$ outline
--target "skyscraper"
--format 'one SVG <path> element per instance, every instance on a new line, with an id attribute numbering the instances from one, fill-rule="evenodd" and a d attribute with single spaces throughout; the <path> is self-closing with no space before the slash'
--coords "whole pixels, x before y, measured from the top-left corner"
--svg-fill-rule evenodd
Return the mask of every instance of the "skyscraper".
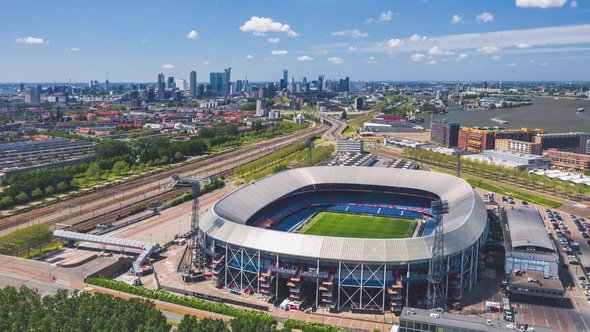
<path id="1" fill-rule="evenodd" d="M 231 70 L 231 68 L 227 68 L 222 72 L 216 72 L 210 73 L 210 77 L 211 93 L 225 96 L 230 94 Z"/>
<path id="2" fill-rule="evenodd" d="M 189 94 L 190 98 L 195 98 L 196 96 L 196 76 L 196 71 L 192 71 L 190 72 L 189 85 Z"/>
<path id="3" fill-rule="evenodd" d="M 157 87 L 157 98 L 160 99 L 164 99 L 165 83 L 165 78 L 163 73 L 159 73 L 161 74 L 158 74 Z"/>
<path id="4" fill-rule="evenodd" d="M 25 102 L 28 103 L 40 103 L 41 87 L 40 85 L 36 85 L 34 86 L 29 86 L 25 87 Z"/>
<path id="5" fill-rule="evenodd" d="M 174 90 L 176 86 L 175 85 L 175 78 L 173 76 L 169 76 L 167 82 L 167 87 L 170 89 Z"/>
<path id="6" fill-rule="evenodd" d="M 283 71 L 283 78 L 280 82 L 280 90 L 283 90 L 287 88 L 288 82 L 288 71 L 289 70 L 285 69 Z"/>

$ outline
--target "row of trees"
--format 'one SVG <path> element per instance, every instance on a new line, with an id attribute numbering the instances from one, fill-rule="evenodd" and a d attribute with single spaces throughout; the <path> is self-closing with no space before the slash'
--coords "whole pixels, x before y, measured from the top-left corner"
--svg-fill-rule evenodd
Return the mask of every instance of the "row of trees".
<path id="1" fill-rule="evenodd" d="M 167 137 L 160 137 L 148 136 L 132 141 L 102 140 L 95 147 L 95 161 L 85 164 L 33 171 L 10 176 L 4 182 L 6 189 L 0 193 L 0 208 L 5 208 L 80 187 L 92 182 L 113 176 L 119 176 L 132 171 L 181 161 L 188 156 L 198 156 L 213 148 L 220 148 L 228 146 L 238 146 L 244 141 L 251 141 L 256 139 L 273 137 L 294 131 L 295 127 L 292 123 L 279 123 L 272 126 L 241 132 L 235 124 L 210 128 L 201 128 L 197 135 L 188 140 L 182 141 L 172 140 Z M 64 136 L 59 133 L 55 136 Z"/>
<path id="2" fill-rule="evenodd" d="M 29 227 L 23 228 L 0 237 L 0 254 L 11 255 L 17 255 L 26 251 L 27 255 L 31 249 L 41 249 L 42 246 L 51 241 L 53 236 L 51 231 L 47 225 L 41 224 L 37 224 Z"/>
<path id="3" fill-rule="evenodd" d="M 462 167 L 466 170 L 481 176 L 496 180 L 507 181 L 532 190 L 536 190 L 573 199 L 582 200 L 587 200 L 589 190 L 588 186 L 581 184 L 573 184 L 569 182 L 551 178 L 515 168 L 506 167 L 485 162 L 462 159 Z M 403 153 L 413 159 L 447 168 L 455 168 L 456 157 L 442 154 L 426 150 L 405 149 Z"/>
<path id="4" fill-rule="evenodd" d="M 66 191 L 71 188 L 74 177 L 78 174 L 86 171 L 86 165 L 81 164 L 51 169 L 44 169 L 21 173 L 14 175 L 8 177 L 4 184 L 6 188 L 0 195 L 0 208 L 6 207 L 20 203 L 25 203 L 31 200 Z"/>
<path id="5" fill-rule="evenodd" d="M 337 327 L 292 320 L 286 320 L 282 330 L 277 329 L 277 323 L 275 319 L 266 313 L 252 310 L 242 309 L 222 303 L 212 302 L 191 297 L 175 295 L 161 290 L 151 290 L 138 286 L 129 285 L 119 281 L 97 278 L 87 278 L 86 283 L 95 285 L 166 302 L 173 303 L 188 307 L 233 317 L 229 324 L 231 331 L 248 332 L 272 332 L 277 331 L 290 332 L 295 329 L 307 332 L 341 332 L 345 331 Z M 198 320 L 193 317 L 185 317 L 178 328 L 178 331 L 205 331 L 224 332 L 229 331 L 223 322 L 214 320 Z"/>
<path id="6" fill-rule="evenodd" d="M 60 290 L 56 295 L 41 297 L 37 291 L 23 286 L 18 290 L 12 287 L 7 287 L 0 290 L 0 331 L 130 331 L 150 331 L 159 332 L 170 331 L 171 327 L 167 324 L 166 317 L 150 302 L 137 299 L 124 300 L 107 295 L 84 292 L 70 294 L 64 290 Z"/>
<path id="7" fill-rule="evenodd" d="M 0 331 L 12 331 L 16 332 L 27 331 L 111 331 L 132 332 L 136 331 L 167 332 L 172 330 L 163 313 L 156 308 L 153 302 L 136 298 L 125 300 L 100 293 L 78 292 L 70 293 L 65 290 L 60 290 L 54 295 L 41 296 L 37 290 L 23 286 L 19 289 L 8 286 L 0 290 Z M 340 328 L 290 320 L 285 321 L 283 330 L 277 329 L 276 320 L 265 314 L 237 316 L 227 324 L 222 319 L 199 319 L 191 315 L 185 315 L 176 329 L 179 332 L 228 332 L 232 331 L 247 332 L 273 332 L 277 331 L 290 332 L 296 329 L 306 332 L 341 332 Z"/>

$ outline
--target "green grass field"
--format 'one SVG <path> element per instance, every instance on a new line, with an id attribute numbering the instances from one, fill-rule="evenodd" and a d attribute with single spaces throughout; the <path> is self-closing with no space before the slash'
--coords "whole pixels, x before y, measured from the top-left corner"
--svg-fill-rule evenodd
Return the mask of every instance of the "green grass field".
<path id="1" fill-rule="evenodd" d="M 418 222 L 412 219 L 395 218 L 372 216 L 367 216 L 327 212 L 320 212 L 305 226 L 301 233 L 315 235 L 340 237 L 363 238 L 404 238 L 411 237 Z"/>

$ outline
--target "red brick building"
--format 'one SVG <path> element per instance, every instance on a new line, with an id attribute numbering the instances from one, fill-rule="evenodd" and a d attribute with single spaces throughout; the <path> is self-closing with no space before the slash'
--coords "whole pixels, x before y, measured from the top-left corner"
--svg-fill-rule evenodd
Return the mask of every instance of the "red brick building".
<path id="1" fill-rule="evenodd" d="M 552 165 L 560 168 L 577 170 L 580 171 L 590 169 L 590 155 L 567 152 L 561 151 L 554 149 L 549 149 L 544 151 L 544 155 L 550 159 Z"/>

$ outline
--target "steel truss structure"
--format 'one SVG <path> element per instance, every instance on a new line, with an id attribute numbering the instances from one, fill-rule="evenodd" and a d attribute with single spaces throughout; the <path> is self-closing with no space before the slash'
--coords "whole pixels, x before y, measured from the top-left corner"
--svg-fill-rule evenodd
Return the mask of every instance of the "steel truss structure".
<path id="1" fill-rule="evenodd" d="M 360 262 L 335 262 L 293 258 L 223 243 L 199 232 L 201 250 L 209 261 L 222 258 L 219 266 L 210 271 L 219 274 L 221 282 L 218 286 L 240 294 L 254 294 L 263 299 L 276 298 L 282 294 L 287 298 L 290 290 L 288 283 L 293 277 L 299 276 L 307 286 L 303 296 L 317 306 L 327 306 L 337 311 L 350 310 L 361 312 L 384 312 L 390 310 L 394 311 L 403 305 L 407 306 L 428 305 L 428 277 L 430 265 L 429 261 L 375 264 Z M 479 240 L 470 247 L 458 253 L 444 257 L 444 265 L 441 280 L 445 292 L 444 296 L 449 302 L 460 301 L 463 294 L 471 289 L 481 276 L 481 257 L 480 252 L 485 242 L 486 231 Z M 286 268 L 281 265 L 286 262 L 290 263 Z"/>

